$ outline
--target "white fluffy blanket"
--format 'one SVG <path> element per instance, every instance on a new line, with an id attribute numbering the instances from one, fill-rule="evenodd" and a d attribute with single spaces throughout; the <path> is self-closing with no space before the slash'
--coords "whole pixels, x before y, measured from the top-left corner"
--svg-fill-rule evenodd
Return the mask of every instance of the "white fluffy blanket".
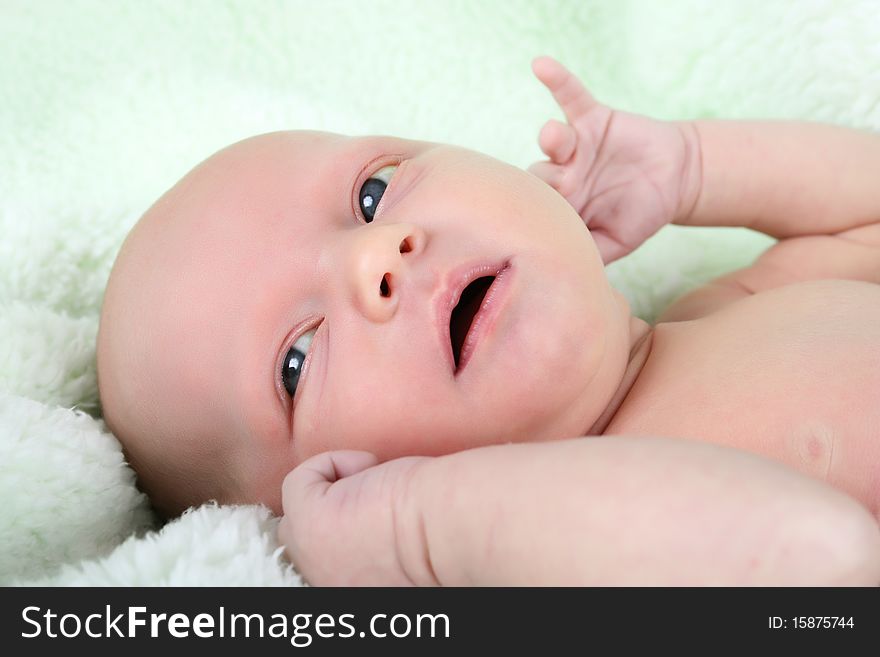
<path id="1" fill-rule="evenodd" d="M 552 53 L 584 78 L 598 98 L 622 108 L 670 119 L 701 116 L 809 118 L 880 130 L 880 4 L 875 0 L 557 1 L 528 0 L 396 2 L 202 0 L 185 2 L 5 0 L 0 13 L 0 583 L 74 584 L 299 585 L 303 580 L 283 557 L 274 537 L 275 520 L 261 508 L 204 506 L 159 529 L 115 440 L 100 420 L 93 347 L 103 289 L 118 246 L 142 211 L 189 168 L 218 148 L 252 134 L 285 128 L 309 128 L 351 133 L 384 133 L 461 144 L 524 167 L 539 156 L 535 136 L 546 117 L 561 116 L 529 70 L 532 56 Z M 613 282 L 629 297 L 636 313 L 650 320 L 671 297 L 750 260 L 770 240 L 742 230 L 670 228 L 609 270 Z"/>

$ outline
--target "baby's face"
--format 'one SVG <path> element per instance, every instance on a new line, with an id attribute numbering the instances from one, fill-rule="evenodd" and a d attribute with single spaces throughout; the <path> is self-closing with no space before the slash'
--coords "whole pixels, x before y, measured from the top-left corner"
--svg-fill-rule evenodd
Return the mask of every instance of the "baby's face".
<path id="1" fill-rule="evenodd" d="M 532 175 L 483 155 L 451 146 L 385 137 L 352 138 L 317 132 L 283 132 L 259 136 L 231 146 L 198 166 L 154 205 L 130 234 L 117 260 L 105 298 L 98 349 L 102 402 L 108 424 L 122 439 L 136 467 L 152 470 L 156 490 L 173 485 L 180 489 L 159 505 L 181 507 L 207 495 L 225 502 L 263 502 L 279 512 L 281 480 L 300 461 L 323 450 L 364 449 L 385 459 L 414 454 L 438 455 L 490 443 L 553 439 L 582 434 L 604 409 L 626 366 L 628 306 L 608 284 L 597 250 L 580 218 L 554 190 Z"/>

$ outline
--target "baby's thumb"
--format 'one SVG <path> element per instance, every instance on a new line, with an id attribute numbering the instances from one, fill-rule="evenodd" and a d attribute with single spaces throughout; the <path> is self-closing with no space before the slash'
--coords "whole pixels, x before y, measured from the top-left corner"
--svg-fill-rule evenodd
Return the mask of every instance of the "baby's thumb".
<path id="1" fill-rule="evenodd" d="M 332 452 L 323 452 L 308 459 L 299 465 L 286 476 L 282 488 L 282 497 L 285 505 L 308 495 L 323 494 L 335 481 L 358 473 L 379 463 L 379 459 L 374 454 L 364 451 L 345 450 Z"/>

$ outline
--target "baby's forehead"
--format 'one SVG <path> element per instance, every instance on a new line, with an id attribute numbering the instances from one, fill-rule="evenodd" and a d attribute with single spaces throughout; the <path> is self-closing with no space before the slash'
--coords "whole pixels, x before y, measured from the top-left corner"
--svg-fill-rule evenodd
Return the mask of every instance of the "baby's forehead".
<path id="1" fill-rule="evenodd" d="M 283 131 L 251 137 L 222 149 L 194 168 L 166 195 L 168 204 L 178 206 L 178 215 L 182 218 L 203 216 L 252 219 L 262 216 L 270 217 L 282 208 L 292 205 L 308 210 L 308 204 L 340 197 L 339 193 L 353 185 L 358 174 L 374 160 L 383 157 L 404 157 L 422 149 L 425 143 L 388 136 L 349 136 L 319 131 Z"/>
<path id="2" fill-rule="evenodd" d="M 215 174 L 224 169 L 240 173 L 250 168 L 264 171 L 271 166 L 285 171 L 294 170 L 303 177 L 319 174 L 324 167 L 335 164 L 346 165 L 373 152 L 413 151 L 428 143 L 384 135 L 350 136 L 330 132 L 299 130 L 291 130 L 258 135 L 233 144 L 219 151 L 192 171 L 197 174 L 202 167 L 212 169 Z"/>
<path id="3" fill-rule="evenodd" d="M 323 170 L 344 156 L 346 150 L 351 150 L 357 143 L 356 139 L 331 133 L 304 131 L 284 131 L 255 136 L 233 144 L 219 151 L 191 170 L 176 186 L 189 188 L 189 194 L 201 195 L 207 193 L 214 197 L 222 197 L 232 194 L 242 195 L 249 191 L 260 192 L 270 185 L 283 182 L 289 185 L 315 177 Z"/>
<path id="4" fill-rule="evenodd" d="M 330 132 L 303 130 L 287 130 L 274 132 L 253 136 L 232 144 L 222 149 L 205 161 L 220 166 L 239 166 L 250 163 L 255 164 L 267 158 L 273 158 L 274 164 L 284 159 L 294 163 L 309 160 L 318 160 L 334 157 L 344 146 L 358 142 L 369 137 L 353 137 Z"/>

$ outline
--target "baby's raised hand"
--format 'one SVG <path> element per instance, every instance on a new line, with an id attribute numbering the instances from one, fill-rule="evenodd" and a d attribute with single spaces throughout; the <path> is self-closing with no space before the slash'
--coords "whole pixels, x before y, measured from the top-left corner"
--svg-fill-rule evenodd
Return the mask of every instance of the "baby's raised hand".
<path id="1" fill-rule="evenodd" d="M 284 544 L 291 561 L 310 584 L 324 586 L 360 585 L 395 586 L 430 583 L 421 580 L 420 575 L 429 571 L 419 564 L 418 527 L 401 517 L 407 504 L 407 489 L 421 462 L 429 457 L 407 457 L 381 463 L 371 453 L 355 451 L 322 452 L 303 462 L 285 478 L 282 492 L 283 516 L 278 529 L 279 541 Z"/>
<path id="2" fill-rule="evenodd" d="M 690 212 L 699 194 L 700 178 L 700 151 L 698 134 L 691 124 L 662 121 L 614 110 L 596 101 L 575 76 L 551 57 L 538 57 L 532 64 L 534 74 L 551 92 L 564 113 L 568 124 L 549 119 L 540 132 L 539 145 L 550 160 L 534 163 L 529 170 L 555 188 L 578 212 L 589 229 L 606 264 L 633 251 L 664 225 Z"/>

